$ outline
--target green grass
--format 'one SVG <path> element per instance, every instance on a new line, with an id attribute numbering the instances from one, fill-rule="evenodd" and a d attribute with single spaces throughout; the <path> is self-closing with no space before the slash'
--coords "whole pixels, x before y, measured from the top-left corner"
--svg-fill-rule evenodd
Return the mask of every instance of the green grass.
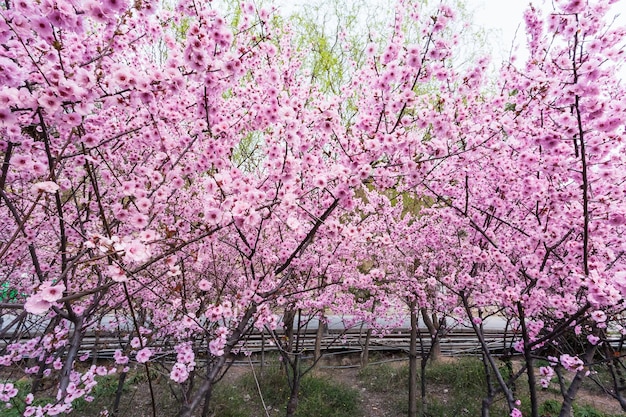
<path id="1" fill-rule="evenodd" d="M 317 416 L 340 417 L 350 417 L 362 415 L 359 405 L 359 394 L 356 390 L 342 386 L 327 377 L 308 375 L 302 379 L 298 407 L 296 417 L 312 417 Z M 259 410 L 263 410 L 263 406 L 253 374 L 249 373 L 244 375 L 230 384 L 220 384 L 216 385 L 211 404 L 211 411 L 216 415 L 227 417 L 246 417 L 259 414 Z M 286 378 L 282 370 L 277 365 L 265 369 L 262 375 L 257 372 L 265 405 L 275 410 L 280 410 L 279 415 L 284 412 L 289 394 L 289 389 Z"/>
<path id="2" fill-rule="evenodd" d="M 360 407 L 358 390 L 339 385 L 328 377 L 308 375 L 302 379 L 297 413 L 295 417 L 358 417 L 363 415 Z M 211 415 L 223 417 L 237 417 L 264 416 L 263 407 L 254 378 L 250 371 L 230 382 L 223 381 L 215 386 L 210 406 Z M 265 368 L 263 375 L 256 369 L 265 404 L 273 410 L 271 415 L 283 415 L 288 401 L 289 387 L 284 373 L 277 365 Z M 93 400 L 89 402 L 79 398 L 74 404 L 74 410 L 69 416 L 91 417 L 99 416 L 102 410 L 111 408 L 117 391 L 119 374 L 97 378 L 98 384 L 91 393 Z M 139 410 L 149 412 L 146 404 L 148 391 L 146 374 L 140 369 L 132 369 L 124 382 L 122 399 L 120 406 L 120 416 L 131 415 Z M 170 381 L 164 377 L 157 378 L 154 374 L 153 382 L 158 416 L 174 416 L 180 405 L 169 388 Z M 24 397 L 30 390 L 29 383 L 20 381 L 15 384 L 19 389 L 19 395 L 14 400 L 15 408 L 0 410 L 0 417 L 20 417 L 24 409 Z M 43 405 L 55 401 L 48 397 L 35 399 L 34 405 Z"/>
<path id="3" fill-rule="evenodd" d="M 472 358 L 464 358 L 457 361 L 433 364 L 429 365 L 426 370 L 427 408 L 428 415 L 433 416 L 468 415 L 469 416 L 480 415 L 480 410 L 484 389 L 485 378 L 482 363 Z M 408 380 L 409 372 L 408 365 L 396 367 L 383 364 L 366 367 L 359 372 L 359 378 L 365 386 L 374 391 L 387 394 L 391 403 L 399 410 L 404 412 L 408 411 Z M 492 410 L 496 416 L 497 407 L 493 406 Z M 477 398 L 471 401 L 467 398 Z"/>
<path id="4" fill-rule="evenodd" d="M 574 413 L 574 417 L 620 417 L 617 415 L 613 416 L 599 411 L 591 406 L 574 404 L 573 409 Z M 557 417 L 560 411 L 561 405 L 558 401 L 554 400 L 547 400 L 541 405 L 539 409 L 540 413 L 543 417 Z"/>
<path id="5" fill-rule="evenodd" d="M 426 368 L 427 394 L 427 416 L 431 417 L 466 416 L 481 416 L 482 399 L 486 396 L 484 368 L 482 362 L 475 358 L 462 358 L 455 361 L 431 364 Z M 408 364 L 397 368 L 383 364 L 370 366 L 361 370 L 358 376 L 361 382 L 370 390 L 386 394 L 390 403 L 395 405 L 396 410 L 404 412 L 408 411 Z M 516 397 L 521 399 L 522 403 L 520 408 L 525 415 L 530 415 L 530 401 L 528 397 L 528 389 L 523 379 L 517 383 Z M 590 406 L 582 405 L 574 405 L 574 417 L 618 417 L 603 413 Z M 540 405 L 540 415 L 547 417 L 558 416 L 560 409 L 560 403 L 554 400 L 548 400 Z M 508 409 L 504 398 L 501 394 L 495 398 L 490 409 L 492 416 L 509 416 Z"/>
<path id="6" fill-rule="evenodd" d="M 409 373 L 408 366 L 394 367 L 387 364 L 382 364 L 378 365 L 371 365 L 364 368 L 359 371 L 358 378 L 365 384 L 368 389 L 382 393 L 391 393 L 396 392 L 399 390 L 407 390 L 408 386 L 408 379 Z"/>
<path id="7" fill-rule="evenodd" d="M 486 379 L 482 362 L 474 358 L 462 358 L 456 361 L 429 365 L 426 370 L 427 389 L 431 392 L 444 393 L 439 395 L 429 395 L 427 410 L 430 416 L 481 416 L 482 401 L 486 394 Z M 497 396 L 490 409 L 492 416 L 504 416 L 508 415 L 503 399 Z M 444 390 L 448 390 L 447 394 Z"/>
<path id="8" fill-rule="evenodd" d="M 485 395 L 485 378 L 483 363 L 475 358 L 462 358 L 454 361 L 431 364 L 426 368 L 427 394 L 427 417 L 458 417 L 480 415 L 482 401 Z M 360 405 L 361 395 L 370 395 L 334 382 L 331 376 L 308 375 L 302 378 L 297 417 L 325 416 L 330 417 L 357 417 L 365 415 Z M 252 372 L 246 372 L 237 377 L 232 377 L 217 384 L 214 389 L 210 406 L 210 415 L 225 417 L 239 417 L 264 416 L 262 401 Z M 358 378 L 367 391 L 383 394 L 385 401 L 381 405 L 394 415 L 406 415 L 408 408 L 408 365 L 395 366 L 380 364 L 367 367 L 359 371 Z M 276 364 L 265 367 L 263 373 L 255 367 L 263 399 L 272 416 L 284 415 L 289 393 L 289 389 L 284 371 Z M 98 377 L 98 384 L 91 394 L 94 398 L 93 402 L 78 400 L 71 416 L 91 417 L 99 415 L 101 410 L 111 408 L 117 388 L 119 375 Z M 126 378 L 119 415 L 128 415 L 146 407 L 147 379 L 143 370 L 132 369 Z M 179 387 L 171 383 L 165 374 L 158 376 L 155 372 L 153 380 L 158 416 L 175 415 L 179 405 L 173 394 Z M 4 417 L 19 417 L 23 408 L 23 397 L 29 390 L 28 383 L 22 381 L 17 382 L 19 394 L 15 400 L 16 408 L 3 410 L 0 414 Z M 590 406 L 574 404 L 574 417 L 618 417 L 603 413 Z M 553 399 L 540 403 L 540 416 L 545 417 L 558 417 L 561 403 Z M 521 410 L 528 416 L 530 408 L 526 383 L 523 377 L 517 384 L 516 397 L 522 400 Z M 494 401 L 490 410 L 492 416 L 509 416 L 504 398 L 500 395 Z M 38 398 L 34 404 L 42 404 L 52 399 Z"/>

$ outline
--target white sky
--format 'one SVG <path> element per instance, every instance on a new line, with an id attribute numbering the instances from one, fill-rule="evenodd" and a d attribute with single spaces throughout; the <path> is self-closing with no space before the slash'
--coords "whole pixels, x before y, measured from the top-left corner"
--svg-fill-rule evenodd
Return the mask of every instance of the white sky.
<path id="1" fill-rule="evenodd" d="M 491 37 L 492 58 L 492 64 L 508 61 L 514 39 L 517 46 L 517 64 L 522 63 L 528 56 L 525 44 L 526 38 L 523 14 L 531 0 L 466 0 L 466 4 L 471 7 L 475 4 L 474 12 L 475 22 L 487 29 L 493 30 L 496 36 Z M 611 8 L 606 19 L 616 16 L 614 26 L 626 26 L 626 0 L 619 0 Z M 626 67 L 622 67 L 618 75 L 622 80 L 626 80 Z M 533 0 L 532 3 L 539 7 L 543 6 L 545 0 Z M 545 7 L 551 7 L 550 3 Z"/>
<path id="2" fill-rule="evenodd" d="M 498 68 L 502 62 L 508 61 L 512 46 L 514 41 L 517 48 L 516 53 L 518 66 L 524 62 L 528 55 L 526 51 L 526 41 L 525 26 L 523 22 L 523 13 L 531 2 L 539 8 L 546 7 L 552 8 L 551 0 L 464 0 L 464 4 L 473 15 L 475 24 L 488 30 L 487 47 L 491 49 L 492 58 L 491 63 L 494 68 Z M 296 11 L 304 4 L 324 4 L 325 0 L 274 0 L 273 4 L 277 6 L 281 13 L 288 15 Z M 619 0 L 612 6 L 609 16 L 617 15 L 614 25 L 619 26 L 626 26 L 626 0 Z M 366 3 L 376 9 L 383 7 L 392 7 L 396 3 L 392 0 L 366 0 Z M 620 69 L 620 76 L 624 81 L 626 78 L 626 65 Z M 346 5 L 355 4 L 350 0 L 344 0 Z M 438 3 L 429 1 L 429 6 Z M 596 0 L 587 0 L 591 2 Z"/>
<path id="3" fill-rule="evenodd" d="M 522 55 L 518 54 L 518 58 L 523 58 L 523 54 L 522 50 L 525 50 L 525 27 L 523 23 L 523 15 L 524 11 L 529 4 L 529 0 L 467 0 L 468 7 L 472 7 L 476 4 L 474 11 L 475 23 L 493 32 L 494 36 L 490 36 L 493 56 L 493 61 L 498 63 L 508 59 L 513 41 L 515 38 L 515 44 L 521 46 L 520 52 Z"/>
<path id="4" fill-rule="evenodd" d="M 494 36 L 490 36 L 494 61 L 500 62 L 508 59 L 513 39 L 520 48 L 518 55 L 520 59 L 524 57 L 525 37 L 525 27 L 523 23 L 523 12 L 531 2 L 530 0 L 465 0 L 465 5 L 474 13 L 475 23 L 493 32 Z M 275 0 L 274 4 L 284 13 L 288 14 L 298 9 L 301 4 L 324 3 L 324 0 Z M 612 14 L 621 14 L 617 20 L 618 24 L 626 25 L 626 0 L 619 0 L 612 8 Z M 394 1 L 390 0 L 366 0 L 375 8 L 386 4 L 393 8 Z M 546 0 L 533 0 L 532 3 L 541 7 Z M 346 4 L 350 4 L 350 0 L 345 0 Z M 517 37 L 515 38 L 516 30 L 518 30 Z"/>
<path id="5" fill-rule="evenodd" d="M 502 39 L 498 41 L 505 45 L 507 50 L 507 54 L 517 27 L 520 26 L 520 30 L 517 40 L 523 42 L 525 37 L 524 33 L 523 12 L 531 1 L 529 0 L 466 0 L 466 4 L 471 7 L 476 4 L 474 17 L 477 23 L 487 28 L 500 30 L 502 34 Z M 610 15 L 619 14 L 616 24 L 626 25 L 626 1 L 621 0 L 611 7 Z M 531 2 L 539 7 L 543 6 L 544 0 L 535 0 Z"/>

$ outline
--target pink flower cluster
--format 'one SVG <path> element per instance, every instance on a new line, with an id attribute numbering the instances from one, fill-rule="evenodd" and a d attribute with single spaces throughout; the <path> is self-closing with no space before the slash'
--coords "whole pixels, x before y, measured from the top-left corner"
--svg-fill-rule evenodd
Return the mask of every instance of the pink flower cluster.
<path id="1" fill-rule="evenodd" d="M 39 291 L 31 295 L 26 301 L 24 305 L 25 310 L 31 314 L 42 315 L 46 313 L 51 307 L 55 303 L 63 296 L 63 292 L 66 290 L 64 283 L 59 283 L 54 286 L 52 281 L 47 281 L 39 286 Z"/>
<path id="2" fill-rule="evenodd" d="M 584 368 L 584 362 L 579 358 L 575 356 L 572 356 L 568 354 L 562 354 L 559 359 L 562 366 L 569 371 L 574 372 L 582 371 Z"/>
<path id="3" fill-rule="evenodd" d="M 220 326 L 215 332 L 215 337 L 209 344 L 209 349 L 212 355 L 216 356 L 220 356 L 224 355 L 224 348 L 226 344 L 227 338 L 229 331 L 227 327 Z"/>
<path id="4" fill-rule="evenodd" d="M 170 375 L 170 378 L 177 383 L 182 383 L 186 381 L 191 371 L 193 371 L 196 365 L 194 352 L 191 343 L 183 343 L 176 346 L 175 349 L 177 353 L 177 361 L 172 368 Z"/>
<path id="5" fill-rule="evenodd" d="M 146 363 L 152 357 L 153 353 L 151 349 L 146 347 L 147 348 L 140 349 L 136 354 L 136 361 L 139 363 Z"/>
<path id="6" fill-rule="evenodd" d="M 550 366 L 546 366 L 544 367 L 540 367 L 539 371 L 541 376 L 540 385 L 541 383 L 542 388 L 548 388 L 550 384 L 551 380 L 554 375 L 554 369 Z"/>
<path id="7" fill-rule="evenodd" d="M 5 403 L 10 401 L 10 399 L 15 397 L 18 393 L 18 389 L 15 387 L 13 383 L 7 383 L 1 384 L 0 382 L 0 401 L 5 402 Z"/>

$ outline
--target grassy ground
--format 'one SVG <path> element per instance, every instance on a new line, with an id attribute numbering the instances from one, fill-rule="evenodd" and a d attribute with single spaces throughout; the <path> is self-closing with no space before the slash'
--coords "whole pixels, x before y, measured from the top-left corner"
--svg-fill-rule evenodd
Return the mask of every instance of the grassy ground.
<path id="1" fill-rule="evenodd" d="M 427 393 L 426 416 L 432 417 L 467 416 L 480 416 L 482 400 L 485 396 L 485 377 L 483 364 L 477 358 L 461 358 L 428 366 L 426 371 Z M 383 364 L 367 367 L 358 372 L 358 379 L 372 391 L 384 394 L 391 405 L 400 409 L 405 416 L 408 410 L 408 365 L 395 366 Z M 555 388 L 540 392 L 540 416 L 545 417 L 559 416 L 560 402 L 549 397 L 557 397 L 558 393 Z M 574 405 L 574 417 L 616 417 L 625 415 L 620 413 L 603 412 L 588 404 L 584 404 L 582 400 Z M 521 400 L 520 408 L 524 415 L 530 415 L 530 404 L 527 387 L 522 377 L 515 389 L 515 397 Z M 509 416 L 504 396 L 496 397 L 490 409 L 492 416 Z M 594 394 L 591 390 L 585 389 L 585 394 Z M 603 397 L 607 403 L 614 400 L 607 397 Z"/>
<path id="2" fill-rule="evenodd" d="M 213 415 L 227 417 L 251 417 L 257 415 L 265 415 L 263 411 L 263 401 L 270 415 L 283 415 L 288 398 L 289 389 L 283 371 L 277 366 L 269 366 L 262 372 L 257 369 L 258 386 L 251 371 L 230 383 L 217 386 L 212 402 Z M 359 408 L 358 391 L 341 385 L 326 376 L 318 375 L 307 376 L 302 381 L 301 392 L 297 414 L 298 417 L 320 416 L 337 417 L 349 417 L 362 415 Z M 260 395 L 258 385 L 261 389 Z"/>
<path id="3" fill-rule="evenodd" d="M 426 411 L 429 416 L 479 416 L 481 412 L 481 405 L 482 399 L 485 395 L 485 379 L 482 362 L 472 358 L 463 358 L 458 360 L 444 362 L 429 366 L 426 371 L 427 391 Z M 368 367 L 358 372 L 358 378 L 369 386 L 371 390 L 386 393 L 389 397 L 389 401 L 393 403 L 406 414 L 408 410 L 408 365 L 394 366 L 382 364 Z M 491 408 L 492 415 L 499 416 L 507 416 L 506 405 L 501 398 L 497 398 Z"/>
<path id="4" fill-rule="evenodd" d="M 372 365 L 362 369 L 332 369 L 316 371 L 303 379 L 297 417 L 398 417 L 407 415 L 408 379 L 408 366 L 405 361 Z M 210 416 L 229 417 L 272 417 L 284 415 L 289 389 L 284 373 L 276 362 L 262 369 L 256 368 L 253 374 L 248 367 L 232 368 L 226 378 L 216 385 L 211 404 Z M 485 379 L 483 364 L 475 358 L 463 358 L 444 361 L 430 366 L 426 370 L 427 392 L 426 417 L 449 417 L 480 416 L 481 402 L 485 394 Z M 152 408 L 146 376 L 142 369 L 131 370 L 125 381 L 119 416 L 145 417 L 152 416 Z M 79 401 L 70 417 L 91 417 L 102 416 L 102 410 L 111 408 L 118 386 L 117 375 L 100 378 L 98 385 L 92 393 L 93 402 Z M 161 371 L 154 369 L 151 375 L 156 403 L 157 416 L 164 417 L 176 415 L 181 394 L 179 387 L 169 381 L 166 368 Z M 598 406 L 613 400 L 596 392 L 590 387 L 583 392 L 588 398 L 593 398 L 597 408 L 590 406 L 583 395 L 574 408 L 574 417 L 616 417 L 623 414 L 612 408 Z M 554 398 L 559 398 L 555 389 L 541 392 L 541 416 L 546 417 L 558 416 L 560 405 Z M 498 397 L 491 407 L 491 416 L 509 416 L 504 398 Z M 527 389 L 521 380 L 516 389 L 516 397 L 522 400 L 522 410 L 526 416 L 529 410 Z M 17 409 L 0 411 L 1 417 L 16 417 L 22 415 Z M 28 392 L 28 382 L 19 382 L 20 392 Z"/>

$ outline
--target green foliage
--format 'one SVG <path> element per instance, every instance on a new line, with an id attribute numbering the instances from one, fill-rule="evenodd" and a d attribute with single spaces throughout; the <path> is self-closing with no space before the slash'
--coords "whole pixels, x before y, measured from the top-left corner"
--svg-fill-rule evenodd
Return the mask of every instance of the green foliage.
<path id="1" fill-rule="evenodd" d="M 262 166 L 265 156 L 262 149 L 264 142 L 264 135 L 260 132 L 254 131 L 246 134 L 232 151 L 231 155 L 231 159 L 236 165 L 240 169 L 246 172 L 255 172 L 262 168 Z"/>
<path id="2" fill-rule="evenodd" d="M 296 33 L 296 44 L 299 50 L 307 52 L 305 56 L 304 68 L 309 70 L 321 91 L 337 93 L 348 78 L 350 67 L 349 62 L 356 62 L 358 68 L 363 60 L 363 51 L 368 39 L 368 31 L 372 30 L 371 25 L 380 27 L 382 20 L 376 17 L 376 10 L 362 0 L 347 3 L 340 0 L 327 0 L 320 2 L 312 2 L 302 7 L 302 11 L 294 14 L 289 18 Z M 351 45 L 347 50 L 343 45 Z M 368 30 L 362 30 L 366 24 Z"/>
<path id="3" fill-rule="evenodd" d="M 6 302 L 15 300 L 18 296 L 18 292 L 17 289 L 11 287 L 9 282 L 4 282 L 0 287 L 0 302 Z"/>
<path id="4" fill-rule="evenodd" d="M 250 417 L 250 397 L 248 393 L 248 390 L 242 391 L 240 386 L 236 385 L 222 384 L 218 384 L 213 392 L 211 404 L 212 415 L 226 417 Z"/>
<path id="5" fill-rule="evenodd" d="M 549 417 L 554 416 L 558 416 L 561 407 L 559 402 L 551 399 L 546 401 L 539 407 L 539 411 L 542 416 Z"/>
<path id="6" fill-rule="evenodd" d="M 177 24 L 174 20 L 171 24 L 174 32 L 175 38 L 178 42 L 184 42 L 187 36 L 187 32 L 191 24 L 191 19 L 187 16 L 183 16 Z"/>
<path id="7" fill-rule="evenodd" d="M 272 365 L 265 368 L 262 374 L 257 371 L 257 375 L 262 391 L 263 397 L 266 403 L 275 406 L 282 405 L 288 395 L 288 387 L 286 383 L 286 377 L 282 369 L 277 365 Z M 243 376 L 237 383 L 242 385 L 243 390 L 251 395 L 255 398 L 259 398 L 257 386 L 253 375 L 251 373 Z"/>

